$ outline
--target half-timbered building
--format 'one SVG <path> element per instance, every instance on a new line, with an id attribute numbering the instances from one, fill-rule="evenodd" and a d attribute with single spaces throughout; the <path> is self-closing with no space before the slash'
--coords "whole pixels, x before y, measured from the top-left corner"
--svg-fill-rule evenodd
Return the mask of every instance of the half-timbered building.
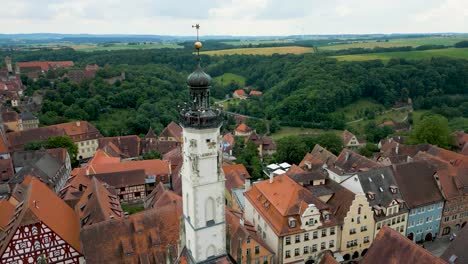
<path id="1" fill-rule="evenodd" d="M 16 264 L 37 263 L 58 263 L 75 264 L 83 262 L 82 253 L 79 236 L 80 228 L 78 219 L 74 211 L 51 190 L 44 184 L 34 177 L 28 176 L 23 183 L 25 187 L 24 199 L 19 201 L 15 199 L 10 201 L 15 208 L 7 214 L 0 214 L 0 218 L 9 218 L 8 224 L 0 233 L 0 263 Z"/>

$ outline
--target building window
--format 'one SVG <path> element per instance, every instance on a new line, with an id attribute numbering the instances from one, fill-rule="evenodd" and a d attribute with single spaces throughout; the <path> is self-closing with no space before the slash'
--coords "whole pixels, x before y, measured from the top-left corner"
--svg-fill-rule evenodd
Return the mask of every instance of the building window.
<path id="1" fill-rule="evenodd" d="M 306 245 L 303 249 L 303 254 L 308 254 L 309 252 L 309 247 L 307 246 Z"/>
<path id="2" fill-rule="evenodd" d="M 317 239 L 318 235 L 318 233 L 319 232 L 315 231 L 313 233 L 313 239 Z"/>
<path id="3" fill-rule="evenodd" d="M 321 244 L 321 250 L 324 250 L 326 248 L 326 244 L 327 243 L 323 242 Z"/>
<path id="4" fill-rule="evenodd" d="M 286 237 L 285 243 L 286 245 L 290 245 L 291 243 L 290 239 L 291 241 L 290 237 Z"/>
<path id="5" fill-rule="evenodd" d="M 294 256 L 295 254 L 295 256 L 299 256 L 300 254 L 300 249 L 299 248 L 295 248 Z"/>
<path id="6" fill-rule="evenodd" d="M 260 253 L 260 248 L 257 244 L 257 246 L 255 246 L 255 253 L 256 255 Z"/>
<path id="7" fill-rule="evenodd" d="M 329 243 L 329 248 L 333 248 L 334 246 L 334 240 L 330 240 Z"/>
<path id="8" fill-rule="evenodd" d="M 250 244 L 250 236 L 248 236 L 246 240 L 246 243 L 249 244 Z"/>
<path id="9" fill-rule="evenodd" d="M 305 233 L 304 236 L 304 241 L 308 241 L 309 239 L 309 233 Z"/>
<path id="10" fill-rule="evenodd" d="M 291 257 L 290 252 L 290 250 L 286 250 L 285 254 L 285 258 L 290 258 Z"/>
<path id="11" fill-rule="evenodd" d="M 367 226 L 361 226 L 361 232 L 363 232 L 367 231 Z"/>
<path id="12" fill-rule="evenodd" d="M 295 243 L 300 243 L 300 235 L 296 235 L 295 238 Z"/>
<path id="13" fill-rule="evenodd" d="M 331 227 L 330 230 L 330 235 L 334 235 L 335 233 L 335 227 Z"/>
<path id="14" fill-rule="evenodd" d="M 326 229 L 323 229 L 322 232 L 322 237 L 325 237 L 326 235 Z"/>
<path id="15" fill-rule="evenodd" d="M 452 217 L 452 221 L 453 220 L 457 219 L 457 215 L 453 215 Z"/>
<path id="16" fill-rule="evenodd" d="M 312 248 L 312 252 L 316 252 L 317 250 L 317 244 L 313 244 Z"/>
<path id="17" fill-rule="evenodd" d="M 247 249 L 246 250 L 246 255 L 249 256 L 251 255 L 251 249 L 249 248 Z"/>
<path id="18" fill-rule="evenodd" d="M 355 228 L 351 228 L 349 232 L 350 236 L 351 234 L 355 234 L 356 233 L 356 229 Z"/>
<path id="19" fill-rule="evenodd" d="M 365 240 L 362 242 L 367 243 L 369 242 L 369 236 L 365 236 L 364 239 Z"/>

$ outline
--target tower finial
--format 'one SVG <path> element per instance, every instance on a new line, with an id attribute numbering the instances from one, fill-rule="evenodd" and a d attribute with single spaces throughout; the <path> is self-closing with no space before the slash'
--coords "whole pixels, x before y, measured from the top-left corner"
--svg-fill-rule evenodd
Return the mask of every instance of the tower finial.
<path id="1" fill-rule="evenodd" d="M 202 46 L 202 44 L 199 40 L 199 33 L 200 25 L 198 24 L 194 24 L 196 25 L 192 25 L 192 28 L 196 28 L 197 33 L 197 37 L 196 41 L 194 45 L 196 50 L 197 50 L 197 54 L 199 62 L 200 62 L 200 57 L 199 52 Z"/>

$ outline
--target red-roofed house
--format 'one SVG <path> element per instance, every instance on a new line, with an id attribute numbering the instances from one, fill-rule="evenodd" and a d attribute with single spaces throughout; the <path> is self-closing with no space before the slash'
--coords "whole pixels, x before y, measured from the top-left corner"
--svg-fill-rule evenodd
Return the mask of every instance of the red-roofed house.
<path id="1" fill-rule="evenodd" d="M 326 250 L 337 251 L 339 246 L 339 225 L 338 220 L 334 215 L 334 210 L 321 200 L 315 196 L 311 192 L 294 181 L 286 175 L 280 175 L 271 179 L 254 184 L 250 190 L 245 193 L 245 218 L 253 224 L 275 254 L 275 263 L 294 263 L 305 262 L 311 259 L 316 259 L 320 253 Z"/>
<path id="2" fill-rule="evenodd" d="M 239 90 L 235 90 L 233 94 L 233 98 L 243 99 L 247 99 L 248 96 L 247 96 L 246 92 L 242 89 L 237 89 Z"/>
<path id="3" fill-rule="evenodd" d="M 249 95 L 252 96 L 261 96 L 264 94 L 260 91 L 253 90 L 251 91 L 250 91 Z"/>
<path id="4" fill-rule="evenodd" d="M 356 150 L 365 146 L 366 145 L 366 141 L 362 139 L 357 138 L 355 135 L 347 130 L 344 130 L 340 135 L 343 141 L 343 146 L 350 149 L 355 150 Z"/>
<path id="5" fill-rule="evenodd" d="M 27 177 L 23 183 L 25 188 L 24 199 L 19 201 L 12 216 L 7 226 L 4 231 L 0 232 L 0 263 L 42 263 L 42 261 L 49 263 L 72 263 L 77 264 L 82 262 L 82 250 L 80 240 L 80 228 L 77 216 L 74 211 L 51 190 L 43 183 L 33 177 Z"/>
<path id="6" fill-rule="evenodd" d="M 244 123 L 241 123 L 240 125 L 235 128 L 234 133 L 235 136 L 246 137 L 250 136 L 254 131 L 248 126 Z"/>

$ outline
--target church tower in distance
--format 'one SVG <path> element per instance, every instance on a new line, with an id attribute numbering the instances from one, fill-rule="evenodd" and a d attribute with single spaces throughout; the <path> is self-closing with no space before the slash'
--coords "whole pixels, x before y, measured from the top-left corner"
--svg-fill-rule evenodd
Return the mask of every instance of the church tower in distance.
<path id="1" fill-rule="evenodd" d="M 188 76 L 187 81 L 191 101 L 180 111 L 180 123 L 183 129 L 183 165 L 181 170 L 183 203 L 183 225 L 185 229 L 185 246 L 195 264 L 226 255 L 226 232 L 224 198 L 225 180 L 221 169 L 222 157 L 220 145 L 220 134 L 221 118 L 219 110 L 211 108 L 209 103 L 211 82 L 211 77 L 202 70 L 200 63 L 199 50 L 202 45 L 198 40 L 198 23 L 197 26 L 197 41 L 195 45 L 199 61 L 195 71 Z"/>

